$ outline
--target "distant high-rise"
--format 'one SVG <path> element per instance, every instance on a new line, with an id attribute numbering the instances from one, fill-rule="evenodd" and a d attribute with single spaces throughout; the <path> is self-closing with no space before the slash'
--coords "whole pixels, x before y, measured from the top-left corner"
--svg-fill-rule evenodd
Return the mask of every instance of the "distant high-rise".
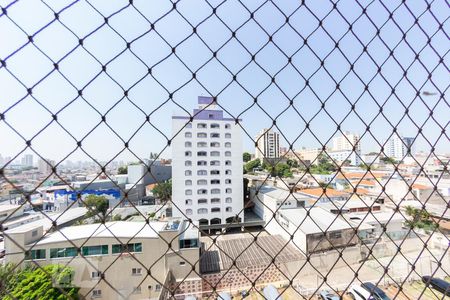
<path id="1" fill-rule="evenodd" d="M 255 158 L 262 160 L 265 158 L 279 158 L 280 154 L 279 133 L 275 132 L 270 129 L 262 129 L 256 138 L 257 147 L 256 145 L 255 150 Z"/>
<path id="2" fill-rule="evenodd" d="M 21 162 L 22 166 L 29 167 L 33 167 L 34 162 L 33 159 L 33 155 L 29 154 L 27 154 L 23 156 Z"/>
<path id="3" fill-rule="evenodd" d="M 405 156 L 409 156 L 414 155 L 414 150 L 415 148 L 413 143 L 415 138 L 409 137 L 402 137 L 396 133 L 386 142 L 384 153 L 387 157 L 391 157 L 397 160 L 404 160 Z"/>
<path id="4" fill-rule="evenodd" d="M 194 110 L 192 114 L 193 118 L 189 123 L 189 116 L 173 116 L 172 121 L 174 139 L 171 144 L 172 150 L 172 200 L 174 204 L 173 215 L 190 218 L 199 221 L 200 225 L 217 224 L 229 222 L 237 215 L 243 222 L 243 171 L 241 127 L 235 123 L 235 119 L 223 117 L 223 110 L 217 109 L 212 97 L 198 97 L 199 108 Z"/>
<path id="5" fill-rule="evenodd" d="M 47 159 L 47 163 L 45 160 L 41 159 L 39 159 L 38 162 L 38 171 L 43 174 L 47 176 L 51 174 L 52 173 L 52 169 L 55 164 L 55 162 L 51 160 Z"/>
<path id="6" fill-rule="evenodd" d="M 361 151 L 360 140 L 360 136 L 357 134 L 346 131 L 343 135 L 336 137 L 333 138 L 332 143 L 333 145 L 331 150 L 334 151 L 352 151 L 355 146 L 355 151 L 359 152 Z"/>

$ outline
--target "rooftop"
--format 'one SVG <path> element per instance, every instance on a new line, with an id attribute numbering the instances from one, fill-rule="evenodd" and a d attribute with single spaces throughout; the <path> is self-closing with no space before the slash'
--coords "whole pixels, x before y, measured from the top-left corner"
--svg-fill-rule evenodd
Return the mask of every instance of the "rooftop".
<path id="1" fill-rule="evenodd" d="M 0 212 L 5 212 L 15 210 L 19 208 L 20 206 L 21 205 L 9 204 L 0 204 Z"/>
<path id="2" fill-rule="evenodd" d="M 280 209 L 279 214 L 283 216 L 287 219 L 292 223 L 294 227 L 299 228 L 303 233 L 308 234 L 321 233 L 325 231 L 334 231 L 346 229 L 353 228 L 353 226 L 338 216 L 320 207 L 312 207 L 309 209 L 302 208 L 281 210 Z M 307 211 L 309 211 L 309 216 L 307 215 Z"/>
<path id="3" fill-rule="evenodd" d="M 42 245 L 51 243 L 64 242 L 68 240 L 74 241 L 77 240 L 83 240 L 95 238 L 123 238 L 127 239 L 138 238 L 158 238 L 158 232 L 163 230 L 168 222 L 151 222 L 148 224 L 145 222 L 134 222 L 116 221 L 114 222 L 108 222 L 104 224 L 99 223 L 84 225 L 66 227 L 49 234 L 37 243 L 37 245 Z"/>
<path id="4" fill-rule="evenodd" d="M 329 188 L 324 190 L 323 188 L 306 188 L 308 189 L 304 189 L 298 190 L 298 193 L 304 194 L 316 197 L 327 197 L 325 196 L 332 197 L 348 196 L 348 193 Z"/>
<path id="5" fill-rule="evenodd" d="M 283 189 L 270 186 L 261 186 L 258 191 L 261 193 L 274 199 L 281 200 L 296 200 L 305 201 L 309 199 L 310 198 L 306 196 L 298 193 L 292 193 L 288 190 Z"/>

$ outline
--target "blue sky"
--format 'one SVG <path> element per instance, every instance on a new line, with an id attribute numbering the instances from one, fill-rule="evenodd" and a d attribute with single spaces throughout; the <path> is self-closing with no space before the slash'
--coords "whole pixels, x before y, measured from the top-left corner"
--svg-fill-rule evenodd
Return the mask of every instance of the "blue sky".
<path id="1" fill-rule="evenodd" d="M 128 1 L 102 1 L 22 0 L 10 5 L 10 1 L 0 0 L 0 5 L 7 8 L 7 16 L 0 15 L 0 59 L 6 60 L 7 68 L 0 68 L 0 112 L 4 114 L 6 123 L 0 120 L 0 154 L 13 156 L 25 149 L 25 141 L 6 125 L 11 126 L 27 140 L 32 138 L 32 148 L 43 156 L 60 161 L 76 149 L 76 140 L 82 140 L 83 149 L 96 159 L 109 160 L 123 149 L 123 141 L 114 134 L 111 129 L 129 143 L 130 148 L 139 158 L 147 158 L 150 152 L 162 152 L 171 136 L 171 115 L 185 114 L 180 105 L 190 112 L 195 107 L 198 95 L 217 95 L 219 104 L 234 117 L 239 116 L 247 133 L 243 135 L 245 149 L 253 151 L 253 138 L 260 129 L 270 127 L 276 118 L 276 130 L 283 133 L 283 145 L 294 143 L 295 148 L 320 146 L 331 138 L 341 122 L 340 129 L 361 133 L 364 152 L 377 150 L 375 139 L 382 141 L 391 136 L 393 124 L 405 136 L 418 136 L 418 126 L 423 128 L 416 141 L 416 149 L 430 151 L 430 144 L 435 144 L 438 152 L 450 152 L 449 138 L 441 133 L 443 127 L 448 129 L 450 107 L 439 95 L 448 91 L 449 11 L 445 0 L 428 1 L 431 9 L 427 11 L 427 1 L 363 1 L 343 0 L 337 1 L 335 10 L 330 0 L 308 0 L 299 8 L 299 1 L 178 1 L 174 10 L 172 1 L 154 1 L 134 0 L 131 6 Z M 66 159 L 73 160 L 89 158 L 79 149 Z M 436 92 L 434 96 L 416 96 L 416 90 Z M 125 150 L 117 159 L 134 159 L 134 155 Z M 54 11 L 59 11 L 70 4 L 54 22 Z M 170 158 L 170 149 L 166 149 L 161 156 Z M 32 96 L 27 96 L 27 87 L 33 87 Z M 104 114 L 110 128 L 100 121 Z M 52 120 L 52 114 L 57 114 L 59 124 Z M 29 35 L 33 35 L 33 44 L 27 43 Z M 59 69 L 55 71 L 53 63 L 57 60 Z M 410 116 L 404 117 L 405 105 Z M 363 123 L 370 124 L 370 134 Z M 83 38 L 83 47 L 79 46 L 79 38 Z M 103 16 L 111 16 L 106 24 Z M 350 111 L 353 103 L 357 113 Z M 429 109 L 435 109 L 431 119 Z M 102 65 L 106 65 L 106 72 L 102 72 Z M 150 115 L 150 122 L 146 122 L 146 115 Z M 379 115 L 380 104 L 384 115 Z M 248 20 L 252 12 L 255 19 Z M 353 23 L 351 33 L 348 23 Z M 363 7 L 367 12 L 361 16 Z"/>

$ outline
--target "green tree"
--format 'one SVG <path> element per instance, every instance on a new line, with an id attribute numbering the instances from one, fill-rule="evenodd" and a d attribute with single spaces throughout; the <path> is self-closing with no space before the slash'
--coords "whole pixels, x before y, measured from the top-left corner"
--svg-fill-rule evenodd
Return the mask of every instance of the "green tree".
<path id="1" fill-rule="evenodd" d="M 251 159 L 251 154 L 247 152 L 244 152 L 243 155 L 243 161 L 246 163 L 250 161 Z"/>
<path id="2" fill-rule="evenodd" d="M 156 198 L 163 202 L 166 202 L 170 200 L 172 196 L 172 181 L 170 180 L 167 181 L 159 183 L 154 187 L 152 191 Z"/>
<path id="3" fill-rule="evenodd" d="M 251 172 L 254 171 L 252 170 L 261 166 L 261 162 L 260 159 L 257 159 L 250 161 L 245 164 L 244 168 L 246 172 Z"/>
<path id="4" fill-rule="evenodd" d="M 51 300 L 55 299 L 59 300 L 72 299 L 80 299 L 78 294 L 79 288 L 73 286 L 72 281 L 74 273 L 73 269 L 62 265 L 47 265 L 40 268 L 34 267 L 28 267 L 22 270 L 16 272 L 14 280 L 8 282 L 8 294 L 2 298 L 7 300 L 18 299 L 30 299 Z"/>
<path id="5" fill-rule="evenodd" d="M 397 162 L 394 158 L 390 157 L 383 157 L 379 159 L 384 162 L 386 164 L 396 164 Z"/>
<path id="6" fill-rule="evenodd" d="M 294 168 L 298 168 L 299 166 L 298 161 L 294 159 L 288 159 L 287 162 L 286 162 L 289 167 Z"/>
<path id="7" fill-rule="evenodd" d="M 6 264 L 0 264 L 0 297 L 1 299 L 9 293 L 14 285 L 15 280 L 17 276 L 18 270 L 15 266 L 14 264 L 10 263 Z"/>
<path id="8" fill-rule="evenodd" d="M 118 174 L 120 175 L 127 174 L 128 172 L 128 166 L 122 166 L 118 168 Z"/>
<path id="9" fill-rule="evenodd" d="M 87 213 L 86 215 L 88 218 L 93 217 L 100 217 L 103 221 L 106 217 L 107 211 L 109 207 L 109 200 L 104 196 L 93 195 L 89 195 L 83 200 L 84 206 L 85 206 L 89 208 Z"/>
<path id="10" fill-rule="evenodd" d="M 290 170 L 290 166 L 287 164 L 281 163 L 277 163 L 275 167 L 275 175 L 281 177 L 292 177 L 293 175 L 291 171 Z"/>

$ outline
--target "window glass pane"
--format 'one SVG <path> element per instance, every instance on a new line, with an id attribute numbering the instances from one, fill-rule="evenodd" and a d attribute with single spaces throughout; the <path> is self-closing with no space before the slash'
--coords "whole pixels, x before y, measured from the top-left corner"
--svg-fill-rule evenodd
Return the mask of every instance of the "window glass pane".
<path id="1" fill-rule="evenodd" d="M 113 245 L 112 246 L 112 253 L 114 254 L 121 253 L 121 245 L 119 244 L 115 244 Z"/>
<path id="2" fill-rule="evenodd" d="M 137 243 L 136 242 L 134 251 L 137 252 L 142 252 L 142 243 Z"/>
<path id="3" fill-rule="evenodd" d="M 108 245 L 102 245 L 102 254 L 108 254 Z"/>

